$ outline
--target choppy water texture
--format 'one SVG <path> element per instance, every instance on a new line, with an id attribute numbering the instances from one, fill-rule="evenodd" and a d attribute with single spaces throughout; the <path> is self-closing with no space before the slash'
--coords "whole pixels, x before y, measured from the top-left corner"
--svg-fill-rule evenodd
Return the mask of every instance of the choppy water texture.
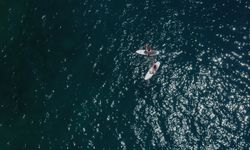
<path id="1" fill-rule="evenodd" d="M 120 1 L 111 0 L 105 1 L 90 0 L 36 1 L 17 2 L 11 1 L 0 1 L 0 47 L 0 65 L 1 69 L 0 88 L 0 147 L 5 150 L 22 149 L 153 149 L 249 149 L 250 145 L 249 117 L 250 113 L 250 50 L 250 3 L 246 0 L 216 0 L 204 1 L 194 0 L 134 1 L 130 0 Z M 159 50 L 161 54 L 156 59 L 161 62 L 161 66 L 156 75 L 149 81 L 142 80 L 153 60 L 134 54 L 135 50 L 142 48 L 145 43 L 149 43 L 154 49 Z"/>

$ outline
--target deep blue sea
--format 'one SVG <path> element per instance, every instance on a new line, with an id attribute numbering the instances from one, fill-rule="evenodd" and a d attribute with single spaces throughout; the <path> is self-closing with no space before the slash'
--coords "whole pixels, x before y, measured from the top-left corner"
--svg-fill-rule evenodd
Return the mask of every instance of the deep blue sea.
<path id="1" fill-rule="evenodd" d="M 0 150 L 85 150 L 89 149 L 106 150 L 207 150 L 227 149 L 236 150 L 250 149 L 250 1 L 246 0 L 98 0 L 0 0 Z M 157 57 L 151 58 L 136 54 L 135 51 L 143 48 L 146 43 L 161 53 Z M 161 66 L 155 75 L 149 80 L 145 82 L 144 77 L 151 65 L 153 58 L 161 62 Z"/>

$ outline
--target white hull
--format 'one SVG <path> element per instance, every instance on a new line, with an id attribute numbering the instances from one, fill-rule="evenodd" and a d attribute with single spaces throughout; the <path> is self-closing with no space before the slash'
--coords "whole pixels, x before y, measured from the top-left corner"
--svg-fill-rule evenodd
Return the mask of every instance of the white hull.
<path id="1" fill-rule="evenodd" d="M 148 71 L 147 74 L 146 74 L 144 79 L 146 80 L 150 80 L 148 79 L 152 78 L 153 75 L 156 74 L 157 70 L 159 69 L 160 63 L 159 61 L 155 63 L 157 68 L 156 69 L 154 73 L 153 65 Z"/>
<path id="2" fill-rule="evenodd" d="M 141 50 L 137 50 L 136 53 L 141 55 L 150 56 L 154 56 L 159 55 L 159 51 L 155 51 L 154 49 L 153 53 L 148 55 L 146 51 L 146 50 L 139 49 Z"/>

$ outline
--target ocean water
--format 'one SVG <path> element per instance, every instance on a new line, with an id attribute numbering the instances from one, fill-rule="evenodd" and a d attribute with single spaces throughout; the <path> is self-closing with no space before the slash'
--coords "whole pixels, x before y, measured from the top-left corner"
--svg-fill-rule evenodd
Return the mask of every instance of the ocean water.
<path id="1" fill-rule="evenodd" d="M 139 1 L 127 0 L 123 1 L 113 0 L 59 0 L 27 1 L 4 0 L 0 2 L 0 66 L 1 70 L 0 81 L 0 150 L 40 149 L 44 150 L 105 149 L 124 150 L 137 149 L 162 149 L 166 150 L 179 149 L 250 149 L 250 143 L 250 49 L 250 2 L 246 0 L 202 0 L 179 0 Z M 143 78 L 152 64 L 152 59 L 135 54 L 136 50 L 143 47 L 147 43 L 156 50 L 160 51 L 160 55 L 154 58 L 162 63 L 156 75 L 146 82 Z"/>

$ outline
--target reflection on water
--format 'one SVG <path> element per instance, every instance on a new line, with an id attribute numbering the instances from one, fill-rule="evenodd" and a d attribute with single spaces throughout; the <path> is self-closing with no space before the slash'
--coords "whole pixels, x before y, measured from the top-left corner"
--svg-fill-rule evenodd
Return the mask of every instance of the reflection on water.
<path id="1" fill-rule="evenodd" d="M 12 26 L 1 25 L 1 30 L 6 32 L 7 27 L 10 40 L 2 40 L 2 44 L 0 56 L 1 66 L 5 69 L 2 80 L 5 86 L 1 86 L 4 94 L 0 109 L 3 113 L 0 125 L 0 131 L 4 138 L 3 142 L 0 146 L 7 149 L 25 149 L 29 148 L 52 149 L 180 149 L 243 149 L 249 147 L 249 125 L 250 89 L 249 85 L 250 59 L 249 47 L 250 43 L 249 21 L 247 19 L 250 15 L 249 4 L 240 0 L 221 2 L 207 2 L 186 0 L 181 2 L 173 2 L 169 1 L 161 2 L 137 2 L 89 1 L 47 2 L 39 4 L 28 2 L 22 8 L 15 5 L 9 4 L 7 24 Z M 143 79 L 152 62 L 149 58 L 135 54 L 136 50 L 143 47 L 145 43 L 149 43 L 152 47 L 162 53 L 155 58 L 162 63 L 156 75 L 146 82 Z M 1 40 L 7 38 L 0 35 Z"/>

